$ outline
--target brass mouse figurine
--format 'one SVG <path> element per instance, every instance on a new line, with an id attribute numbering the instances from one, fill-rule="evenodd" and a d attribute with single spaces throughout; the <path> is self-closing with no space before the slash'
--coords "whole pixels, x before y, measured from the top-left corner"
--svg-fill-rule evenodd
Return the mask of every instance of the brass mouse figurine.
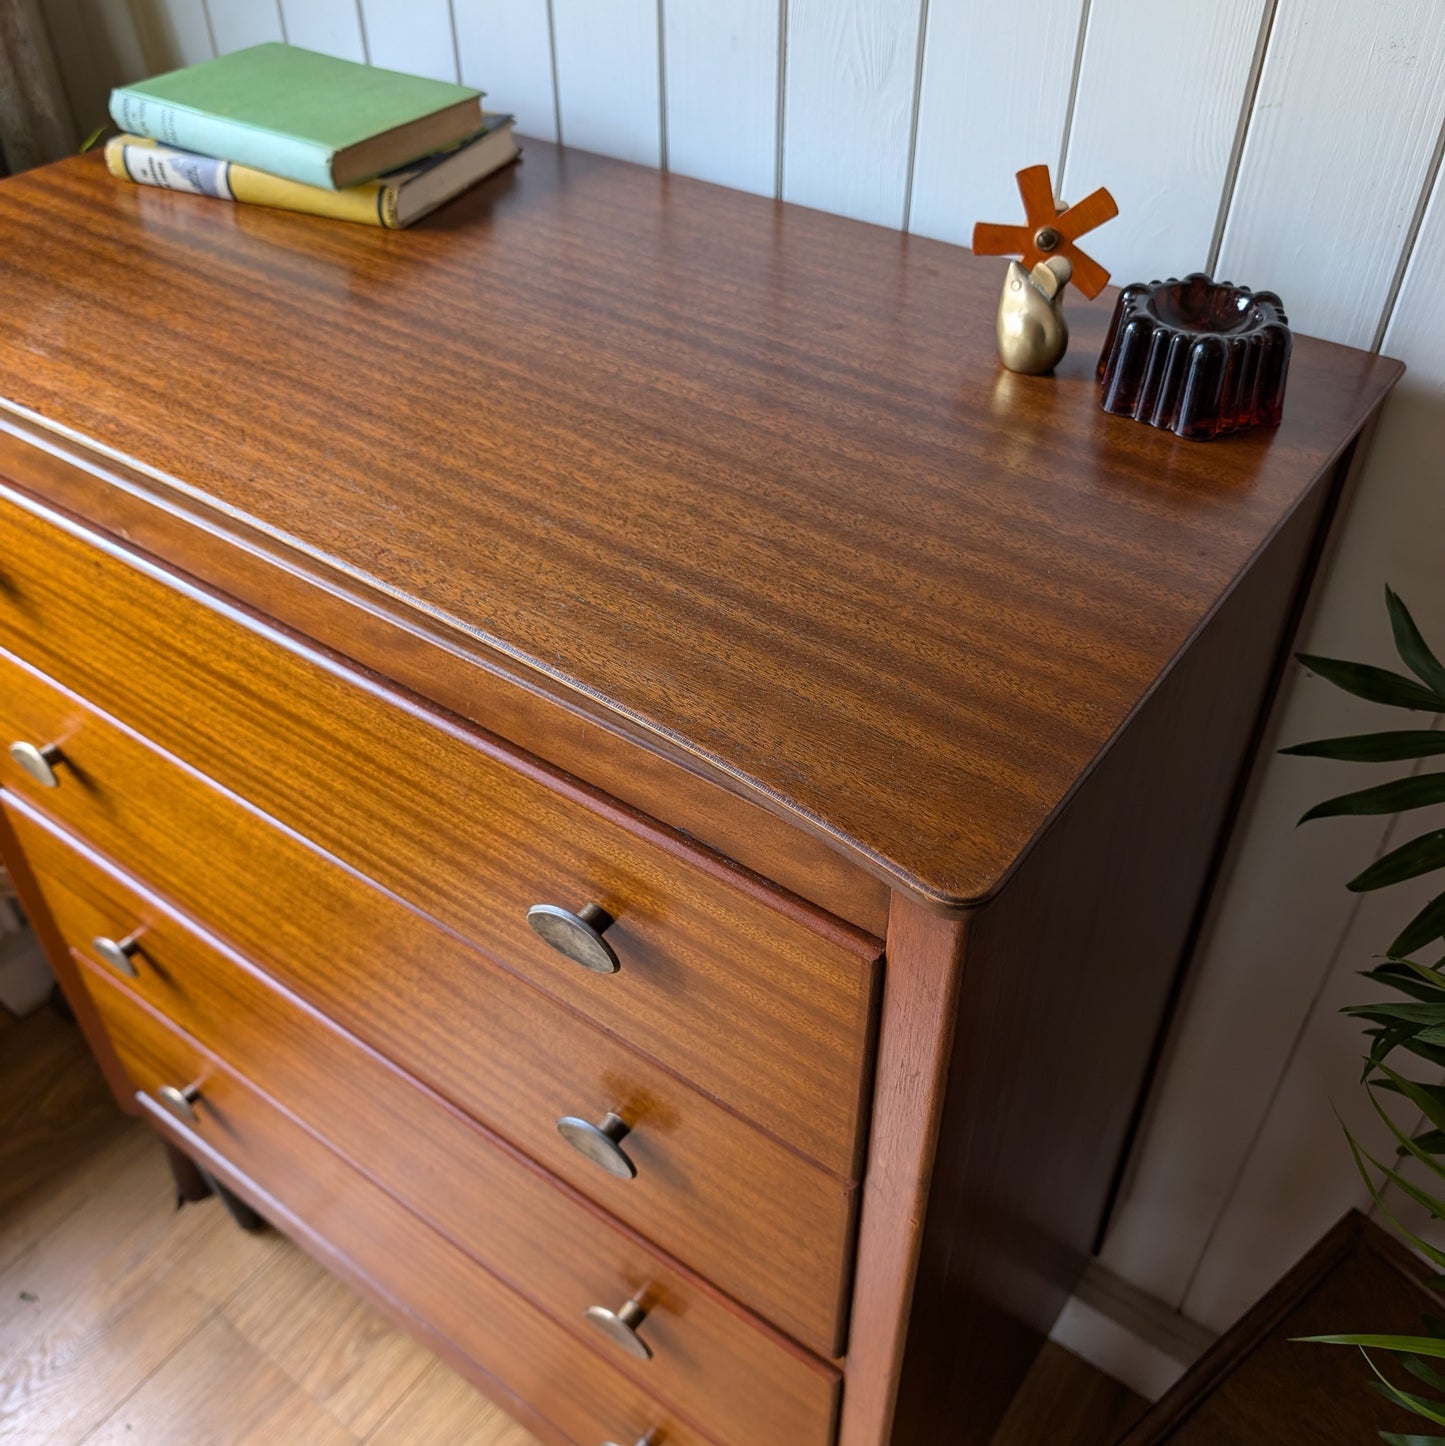
<path id="1" fill-rule="evenodd" d="M 1069 258 L 1057 254 L 1037 263 L 1028 273 L 1018 262 L 1010 260 L 997 315 L 996 332 L 1000 358 L 1010 370 L 1029 375 L 1049 372 L 1062 358 L 1068 346 L 1069 332 L 1062 308 L 1064 290 L 1073 273 Z"/>

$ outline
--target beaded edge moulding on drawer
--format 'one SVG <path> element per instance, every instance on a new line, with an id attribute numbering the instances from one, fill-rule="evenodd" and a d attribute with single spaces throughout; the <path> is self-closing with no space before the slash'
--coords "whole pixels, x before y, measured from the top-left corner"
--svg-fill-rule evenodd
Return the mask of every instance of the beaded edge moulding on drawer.
<path id="1" fill-rule="evenodd" d="M 1183 279 L 1131 284 L 1120 292 L 1100 358 L 1101 405 L 1106 412 L 1127 416 L 1192 440 L 1206 440 L 1259 425 L 1279 425 L 1293 337 L 1279 297 L 1268 290 L 1255 293 L 1228 282 L 1216 283 L 1205 273 L 1193 273 Z"/>

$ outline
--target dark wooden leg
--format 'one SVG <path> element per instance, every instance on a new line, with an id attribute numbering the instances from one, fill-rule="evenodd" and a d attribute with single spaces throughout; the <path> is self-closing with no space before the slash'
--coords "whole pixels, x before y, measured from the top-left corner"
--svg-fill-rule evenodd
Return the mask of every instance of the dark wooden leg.
<path id="1" fill-rule="evenodd" d="M 161 1140 L 175 1184 L 177 1196 L 177 1209 L 187 1203 L 203 1200 L 213 1193 L 212 1187 L 215 1183 L 185 1154 L 167 1141 Z"/>
<path id="2" fill-rule="evenodd" d="M 201 1178 L 218 1198 L 239 1227 L 248 1232 L 257 1232 L 268 1228 L 268 1221 L 201 1166 L 194 1166 Z"/>

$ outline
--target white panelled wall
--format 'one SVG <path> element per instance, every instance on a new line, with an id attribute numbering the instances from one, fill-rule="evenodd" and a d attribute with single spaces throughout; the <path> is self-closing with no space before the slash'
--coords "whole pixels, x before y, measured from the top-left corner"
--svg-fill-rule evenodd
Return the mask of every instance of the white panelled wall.
<path id="1" fill-rule="evenodd" d="M 1029 0 L 1007 7 L 960 0 L 49 0 L 44 3 L 81 133 L 102 122 L 107 86 L 270 37 L 477 85 L 527 133 L 960 244 L 976 219 L 1015 218 L 1014 170 L 1047 160 L 1065 198 L 1108 184 L 1122 213 L 1088 245 L 1121 282 L 1202 269 L 1281 294 L 1296 328 L 1404 358 L 1411 370 L 1387 410 L 1305 626 L 1310 651 L 1391 663 L 1382 589 L 1390 582 L 1445 648 L 1445 229 L 1445 2 L 1421 0 Z M 1357 1086 L 1360 1032 L 1335 1012 L 1369 987 L 1355 977 L 1406 919 L 1405 888 L 1360 900 L 1343 882 L 1399 837 L 1378 820 L 1334 820 L 1294 829 L 1306 806 L 1375 773 L 1320 761 L 1265 757 L 1177 1019 L 1101 1261 L 1120 1278 L 1211 1331 L 1224 1328 L 1350 1204 L 1366 1205 L 1334 1112 L 1376 1143 L 1381 1133 Z M 1274 743 L 1384 725 L 1374 710 L 1296 673 L 1277 707 Z M 1070 1343 L 1155 1392 L 1177 1368 L 1077 1307 L 1060 1326 Z"/>

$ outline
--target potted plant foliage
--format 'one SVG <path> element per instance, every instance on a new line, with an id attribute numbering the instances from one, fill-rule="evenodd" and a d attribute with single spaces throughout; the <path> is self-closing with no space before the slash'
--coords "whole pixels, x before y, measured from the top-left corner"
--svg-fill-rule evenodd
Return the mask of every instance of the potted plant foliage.
<path id="1" fill-rule="evenodd" d="M 1401 930 L 1366 977 L 1391 992 L 1390 997 L 1349 1007 L 1345 1012 L 1365 1021 L 1368 1046 L 1361 1078 L 1371 1102 L 1397 1143 L 1393 1163 L 1376 1159 L 1346 1130 L 1349 1146 L 1370 1194 L 1399 1235 L 1441 1272 L 1431 1283 L 1445 1288 L 1445 1253 L 1401 1224 L 1382 1203 L 1382 1189 L 1391 1183 L 1437 1219 L 1445 1219 L 1445 1207 L 1433 1178 L 1445 1179 L 1445 1085 L 1418 1078 L 1423 1060 L 1437 1079 L 1445 1063 L 1445 895 L 1445 879 L 1440 890 Z M 1445 667 L 1428 647 L 1403 602 L 1387 588 L 1386 597 L 1396 648 L 1407 673 L 1302 654 L 1298 661 L 1332 684 L 1366 701 L 1431 715 L 1445 714 Z M 1315 1341 L 1360 1347 L 1378 1378 L 1378 1388 L 1392 1402 L 1440 1427 L 1445 1427 L 1445 1320 L 1426 1319 L 1421 1335 L 1342 1334 L 1308 1338 Z M 1283 749 L 1288 754 L 1363 763 L 1397 763 L 1445 756 L 1445 733 L 1425 726 L 1325 739 Z M 1445 802 L 1445 771 L 1422 771 L 1331 799 L 1309 810 L 1300 821 L 1347 815 L 1393 815 Z M 1383 855 L 1347 884 L 1353 892 L 1373 891 L 1432 874 L 1445 874 L 1445 827 L 1423 832 Z M 1384 1096 L 1403 1097 L 1424 1116 L 1425 1128 L 1413 1135 L 1402 1130 L 1385 1107 Z M 1423 1389 L 1406 1389 L 1389 1381 L 1369 1354 L 1372 1350 L 1392 1355 Z M 1445 1435 L 1380 1433 L 1392 1446 L 1445 1446 Z M 1432 1188 L 1418 1187 L 1397 1168 L 1409 1157 L 1421 1162 Z"/>

